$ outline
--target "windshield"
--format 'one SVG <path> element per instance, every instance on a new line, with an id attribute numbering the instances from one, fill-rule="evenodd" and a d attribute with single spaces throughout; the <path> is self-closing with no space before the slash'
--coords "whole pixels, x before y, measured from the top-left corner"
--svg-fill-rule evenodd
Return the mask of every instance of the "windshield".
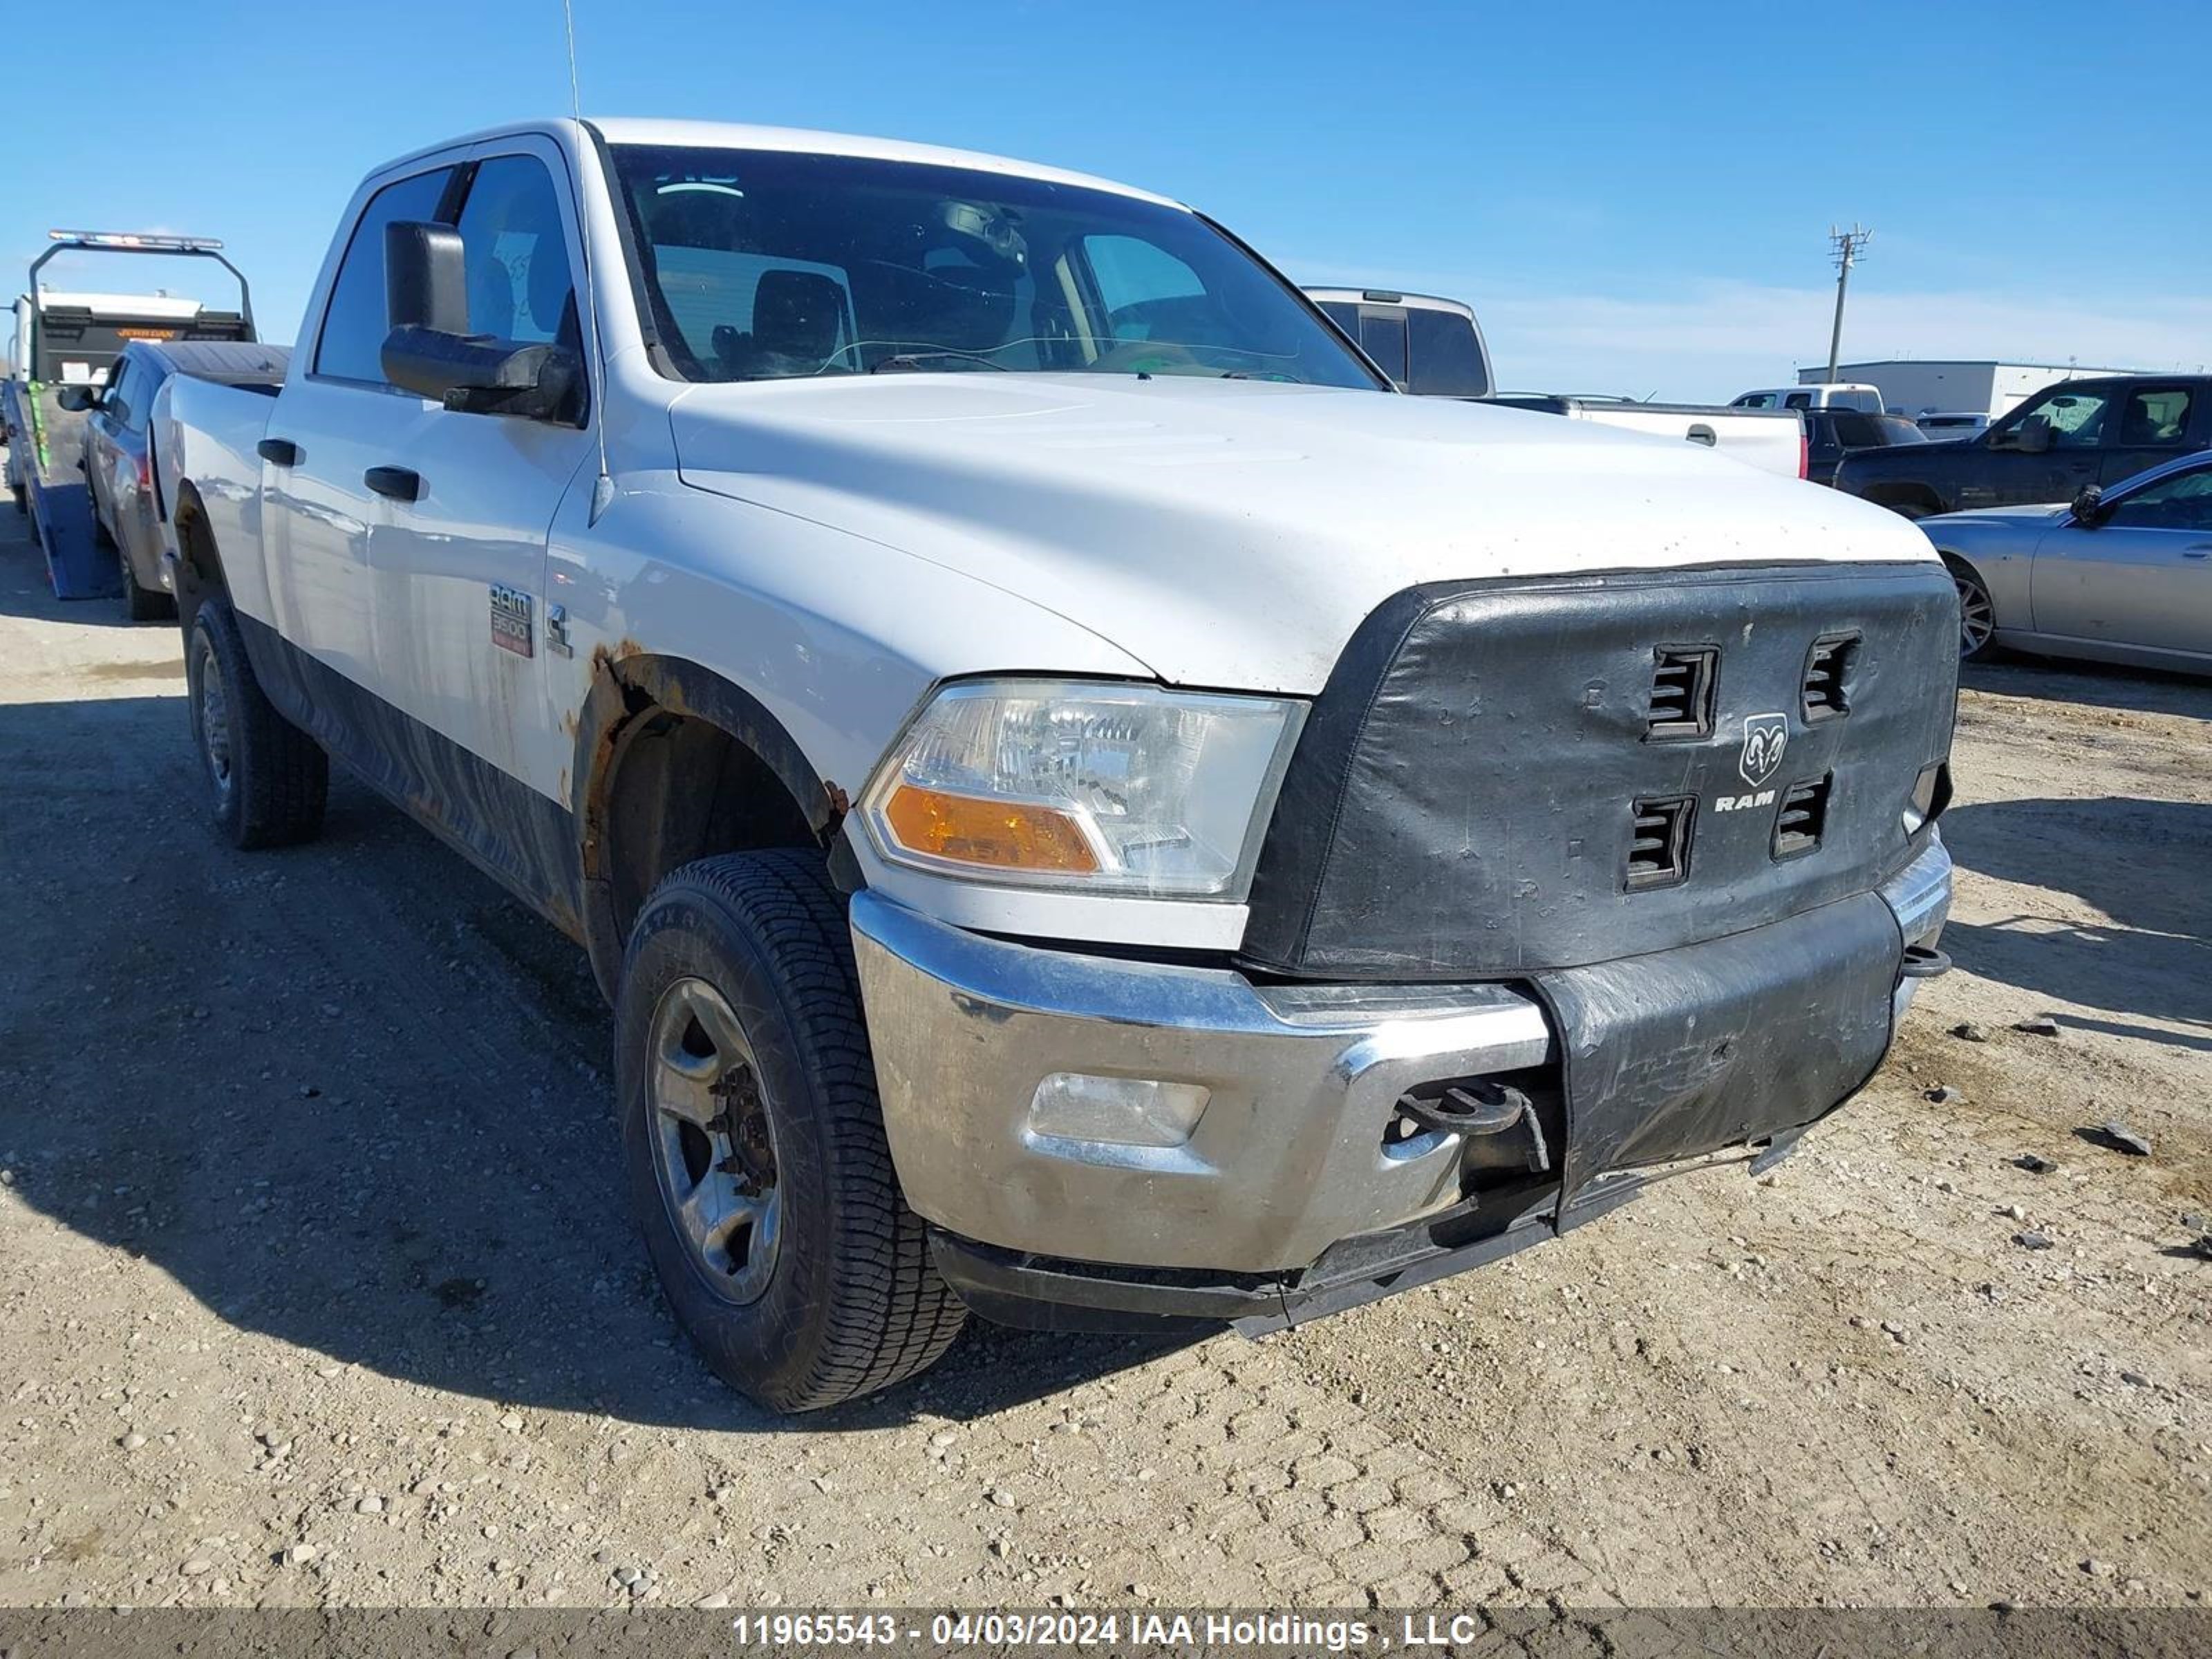
<path id="1" fill-rule="evenodd" d="M 1247 378 L 1375 389 L 1376 379 L 1279 278 L 1193 213 L 1084 186 L 933 165 L 815 154 L 627 145 L 614 148 L 614 167 L 635 240 L 638 275 L 672 371 L 688 380 L 724 381 L 890 372 L 1091 372 Z"/>

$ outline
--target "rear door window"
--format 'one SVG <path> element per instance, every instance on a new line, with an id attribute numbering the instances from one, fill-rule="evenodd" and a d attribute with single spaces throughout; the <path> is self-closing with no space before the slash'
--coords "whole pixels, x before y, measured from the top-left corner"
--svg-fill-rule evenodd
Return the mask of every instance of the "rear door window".
<path id="1" fill-rule="evenodd" d="M 2181 447 L 2191 426 L 2191 393 L 2186 387 L 2142 387 L 2131 392 L 2125 399 L 2116 442 L 2123 447 Z"/>
<path id="2" fill-rule="evenodd" d="M 350 234 L 326 308 L 312 370 L 316 375 L 376 385 L 386 384 L 380 357 L 382 344 L 389 331 L 385 272 L 385 229 L 392 222 L 434 220 L 453 170 L 449 167 L 415 175 L 385 186 L 371 198 Z"/>

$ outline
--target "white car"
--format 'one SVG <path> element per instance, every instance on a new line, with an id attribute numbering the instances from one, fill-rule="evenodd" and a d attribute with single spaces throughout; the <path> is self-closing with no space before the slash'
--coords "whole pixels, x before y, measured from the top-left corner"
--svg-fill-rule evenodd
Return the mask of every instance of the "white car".
<path id="1" fill-rule="evenodd" d="M 358 190 L 312 295 L 288 380 L 274 398 L 177 378 L 155 415 L 197 738 L 215 823 L 242 848 L 311 837 L 334 755 L 582 944 L 617 1012 L 616 1066 L 628 1185 L 672 1307 L 720 1374 L 776 1407 L 816 1407 L 899 1382 L 941 1355 L 968 1310 L 1056 1328 L 1203 1321 L 1276 1328 L 1479 1264 L 1607 1209 L 1652 1177 L 1729 1148 L 1772 1158 L 1873 1073 L 1916 981 L 1940 970 L 1950 868 L 1939 836 L 1956 671 L 1954 591 L 1924 538 L 1892 514 L 1675 446 L 1510 410 L 1399 394 L 1275 271 L 1198 213 L 1152 192 L 1003 159 L 870 140 L 729 125 L 553 120 L 472 135 L 379 167 Z M 526 1124 L 486 1182 L 530 1178 Z"/>
<path id="2" fill-rule="evenodd" d="M 1814 410 L 1837 408 L 1875 414 L 1886 412 L 1880 388 L 1867 383 L 1825 382 L 1803 384 L 1784 387 L 1757 389 L 1741 394 L 1730 401 L 1730 408 L 1768 410 Z"/>

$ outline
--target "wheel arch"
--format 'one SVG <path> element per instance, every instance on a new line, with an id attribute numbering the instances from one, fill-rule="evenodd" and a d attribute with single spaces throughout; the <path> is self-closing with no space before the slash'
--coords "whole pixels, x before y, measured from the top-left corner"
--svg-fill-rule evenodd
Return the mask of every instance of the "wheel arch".
<path id="1" fill-rule="evenodd" d="M 613 999 L 631 923 L 659 879 L 685 863 L 715 854 L 793 848 L 828 850 L 845 886 L 858 884 L 858 868 L 839 846 L 840 830 L 850 802 L 845 787 L 821 775 L 790 731 L 759 699 L 726 677 L 687 658 L 602 647 L 594 653 L 590 690 L 571 723 L 574 748 L 570 793 L 580 845 L 580 907 L 586 948 L 602 991 Z"/>
<path id="2" fill-rule="evenodd" d="M 178 481 L 175 502 L 171 520 L 177 541 L 176 593 L 180 623 L 188 633 L 199 605 L 206 599 L 228 594 L 228 586 L 205 505 L 191 480 Z"/>
<path id="3" fill-rule="evenodd" d="M 1944 504 L 1932 487 L 1923 483 L 1901 482 L 1872 484 L 1864 493 L 1864 499 L 1913 520 L 1937 514 L 1945 511 Z"/>

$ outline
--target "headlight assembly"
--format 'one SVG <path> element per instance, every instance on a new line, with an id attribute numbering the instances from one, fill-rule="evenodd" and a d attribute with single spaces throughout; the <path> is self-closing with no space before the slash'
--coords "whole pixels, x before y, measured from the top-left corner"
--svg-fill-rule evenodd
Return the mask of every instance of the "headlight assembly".
<path id="1" fill-rule="evenodd" d="M 911 867 L 1002 884 L 1169 897 L 1240 901 L 1246 894 L 1264 825 L 1304 715 L 1304 704 L 1283 699 L 1176 692 L 1139 685 L 1034 680 L 958 683 L 942 689 L 881 767 L 863 799 L 865 824 L 883 857 Z"/>

